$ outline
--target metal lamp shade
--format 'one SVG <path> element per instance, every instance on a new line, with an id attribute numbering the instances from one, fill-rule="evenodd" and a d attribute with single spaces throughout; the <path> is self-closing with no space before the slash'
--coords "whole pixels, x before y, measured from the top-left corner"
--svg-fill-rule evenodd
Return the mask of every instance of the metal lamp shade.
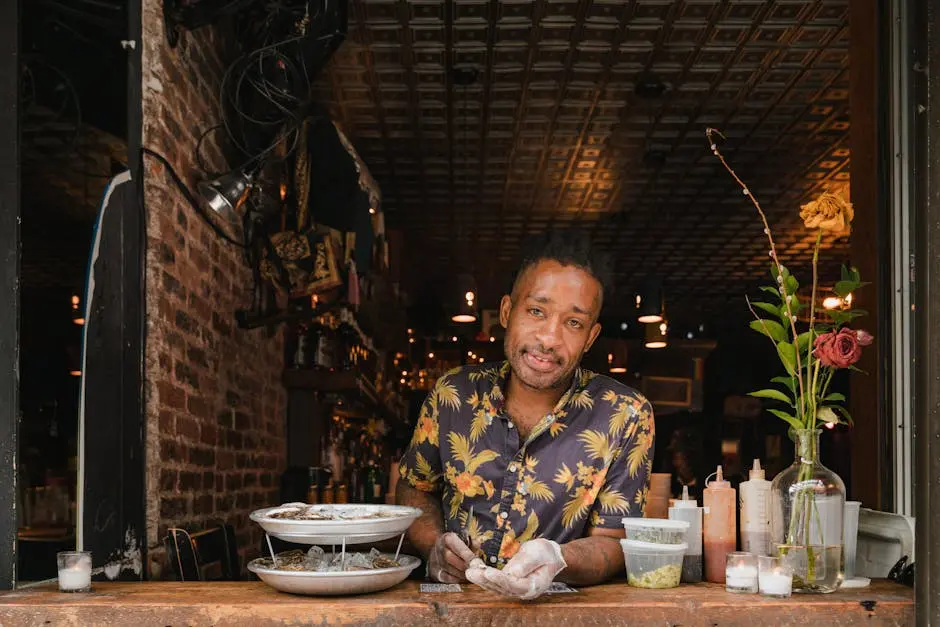
<path id="1" fill-rule="evenodd" d="M 668 328 L 664 322 L 647 324 L 645 328 L 645 347 L 651 349 L 656 349 L 665 348 L 668 344 L 667 336 Z"/>
<path id="2" fill-rule="evenodd" d="M 614 341 L 609 350 L 608 357 L 608 366 L 610 374 L 623 374 L 627 372 L 627 349 L 625 343 L 620 341 Z"/>
<path id="3" fill-rule="evenodd" d="M 452 322 L 462 323 L 466 324 L 476 322 L 479 318 L 477 311 L 478 295 L 473 277 L 469 275 L 459 275 L 457 283 L 457 307 L 451 317 Z"/>
<path id="4" fill-rule="evenodd" d="M 252 185 L 251 176 L 239 171 L 233 171 L 213 180 L 203 181 L 198 184 L 198 190 L 210 208 L 215 212 L 230 218 L 236 216 L 236 211 L 245 200 Z"/>
<path id="5" fill-rule="evenodd" d="M 649 279 L 643 283 L 639 292 L 636 297 L 638 321 L 642 323 L 657 323 L 663 321 L 663 290 L 660 282 L 653 279 Z"/>

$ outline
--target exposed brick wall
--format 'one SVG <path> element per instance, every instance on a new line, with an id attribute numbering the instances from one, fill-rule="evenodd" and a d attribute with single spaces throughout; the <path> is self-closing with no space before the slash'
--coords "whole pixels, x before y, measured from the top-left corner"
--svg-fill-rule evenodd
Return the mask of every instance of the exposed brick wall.
<path id="1" fill-rule="evenodd" d="M 234 524 L 243 558 L 257 551 L 261 538 L 260 529 L 246 518 L 252 509 L 278 502 L 278 481 L 286 461 L 285 423 L 286 394 L 281 383 L 283 360 L 281 333 L 270 336 L 263 330 L 243 331 L 234 324 L 234 312 L 250 303 L 251 273 L 237 249 L 218 238 L 182 198 L 159 163 L 145 157 L 148 249 L 146 276 L 147 287 L 146 404 L 147 428 L 147 545 L 161 547 L 168 526 L 199 528 L 218 521 Z M 143 145 L 164 155 L 193 190 L 198 176 L 194 152 L 199 134 L 217 121 L 218 88 L 224 68 L 234 51 L 225 30 L 210 27 L 183 34 L 177 48 L 169 49 L 164 36 L 161 0 L 144 0 L 143 49 Z M 226 165 L 217 146 L 207 140 L 203 155 L 209 168 L 222 171 Z"/>

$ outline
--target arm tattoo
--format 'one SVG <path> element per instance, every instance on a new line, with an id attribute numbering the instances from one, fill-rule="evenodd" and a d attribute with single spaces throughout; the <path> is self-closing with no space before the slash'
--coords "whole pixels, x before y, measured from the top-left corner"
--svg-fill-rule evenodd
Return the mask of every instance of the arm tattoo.
<path id="1" fill-rule="evenodd" d="M 404 482 L 399 482 L 396 491 L 396 504 L 419 508 L 423 511 L 422 515 L 413 522 L 406 535 L 410 541 L 422 554 L 426 558 L 438 537 L 444 533 L 443 512 L 440 499 L 437 495 L 416 489 Z"/>
<path id="2" fill-rule="evenodd" d="M 593 585 L 602 583 L 623 571 L 624 566 L 622 550 L 618 538 L 607 536 L 595 535 L 570 542 L 562 545 L 563 555 L 568 566 L 559 576 L 559 580 L 574 585 Z"/>

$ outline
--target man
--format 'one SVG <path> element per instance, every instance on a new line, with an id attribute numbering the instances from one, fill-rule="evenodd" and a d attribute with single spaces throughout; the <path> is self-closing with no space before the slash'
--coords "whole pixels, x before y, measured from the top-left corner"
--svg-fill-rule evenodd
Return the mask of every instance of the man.
<path id="1" fill-rule="evenodd" d="M 409 539 L 427 559 L 430 578 L 447 583 L 469 581 L 504 595 L 530 599 L 546 591 L 555 577 L 574 585 L 596 585 L 625 569 L 619 539 L 624 536 L 622 516 L 642 516 L 648 485 L 654 435 L 652 410 L 645 398 L 623 384 L 578 368 L 581 360 L 600 333 L 599 317 L 607 283 L 607 268 L 584 234 L 554 232 L 533 241 L 523 259 L 510 294 L 500 302 L 500 323 L 506 330 L 504 346 L 507 362 L 459 368 L 441 377 L 422 408 L 411 444 L 400 464 L 397 503 L 421 508 L 425 512 L 409 529 Z"/>

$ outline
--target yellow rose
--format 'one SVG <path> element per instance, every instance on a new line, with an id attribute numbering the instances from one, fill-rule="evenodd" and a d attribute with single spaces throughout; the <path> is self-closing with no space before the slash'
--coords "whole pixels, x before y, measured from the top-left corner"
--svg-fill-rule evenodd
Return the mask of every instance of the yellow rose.
<path id="1" fill-rule="evenodd" d="M 801 206 L 800 216 L 807 228 L 813 230 L 818 229 L 847 235 L 850 230 L 850 226 L 854 216 L 854 210 L 851 203 L 846 201 L 842 197 L 825 191 L 817 199 Z"/>

